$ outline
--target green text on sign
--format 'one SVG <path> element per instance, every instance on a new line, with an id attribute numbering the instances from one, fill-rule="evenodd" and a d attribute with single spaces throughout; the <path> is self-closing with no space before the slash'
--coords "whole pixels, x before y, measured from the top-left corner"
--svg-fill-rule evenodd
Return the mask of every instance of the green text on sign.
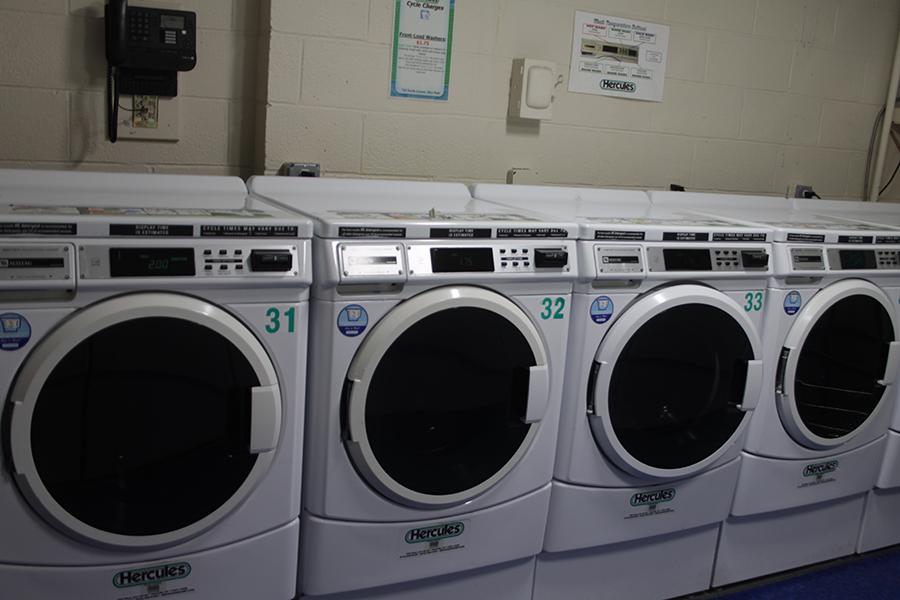
<path id="1" fill-rule="evenodd" d="M 540 314 L 540 317 L 545 320 L 551 319 L 564 319 L 565 298 L 561 297 L 552 298 L 546 297 L 541 301 L 544 309 Z"/>
<path id="2" fill-rule="evenodd" d="M 273 334 L 281 330 L 282 324 L 282 316 L 287 320 L 287 329 L 288 333 L 294 333 L 295 329 L 295 308 L 293 307 L 287 310 L 282 313 L 277 307 L 271 307 L 266 312 L 269 322 L 265 327 L 266 333 Z"/>
<path id="3" fill-rule="evenodd" d="M 747 292 L 745 296 L 745 301 L 744 310 L 748 312 L 756 312 L 761 310 L 763 305 L 763 292 L 759 291 L 755 292 Z"/>

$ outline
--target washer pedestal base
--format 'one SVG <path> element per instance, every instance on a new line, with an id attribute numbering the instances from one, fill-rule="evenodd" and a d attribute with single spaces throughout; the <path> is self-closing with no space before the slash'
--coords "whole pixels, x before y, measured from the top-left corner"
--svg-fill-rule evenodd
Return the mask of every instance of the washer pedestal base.
<path id="1" fill-rule="evenodd" d="M 147 562 L 70 567 L 60 566 L 0 565 L 0 597 L 18 600 L 42 600 L 61 598 L 68 600 L 119 600 L 133 598 L 164 598 L 172 600 L 245 600 L 250 598 L 293 599 L 296 593 L 299 523 L 296 519 L 291 523 L 273 531 L 239 542 L 206 551 Z"/>
<path id="2" fill-rule="evenodd" d="M 678 596 L 704 590 L 710 586 L 719 527 L 719 523 L 694 529 L 621 543 L 570 552 L 544 553 L 539 555 L 535 575 L 534 600 L 587 600 L 654 599 Z"/>
<path id="3" fill-rule="evenodd" d="M 849 555 L 854 552 L 865 502 L 865 493 L 847 498 L 785 510 L 743 517 L 731 517 L 723 524 L 713 583 L 716 587 Z"/>
<path id="4" fill-rule="evenodd" d="M 484 509 L 456 515 L 411 522 L 353 522 L 324 519 L 306 512 L 301 515 L 303 534 L 301 538 L 300 592 L 306 595 L 320 596 L 382 587 L 500 564 L 536 556 L 542 547 L 552 486 L 549 482 L 537 490 L 515 499 Z"/>
<path id="5" fill-rule="evenodd" d="M 857 551 L 861 553 L 878 549 L 900 543 L 900 487 L 890 489 L 876 489 L 869 492 L 867 496 L 865 514 L 860 532 Z"/>
<path id="6" fill-rule="evenodd" d="M 535 558 L 529 558 L 499 565 L 399 584 L 335 594 L 316 596 L 303 595 L 303 599 L 328 600 L 473 600 L 479 598 L 489 598 L 493 600 L 531 600 Z"/>

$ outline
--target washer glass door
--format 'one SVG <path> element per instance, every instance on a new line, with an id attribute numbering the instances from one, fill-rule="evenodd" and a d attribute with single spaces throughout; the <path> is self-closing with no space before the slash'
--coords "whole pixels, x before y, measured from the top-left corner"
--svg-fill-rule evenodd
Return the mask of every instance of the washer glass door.
<path id="1" fill-rule="evenodd" d="M 490 487 L 512 469 L 529 445 L 537 426 L 528 417 L 530 403 L 547 403 L 546 359 L 540 337 L 529 317 L 510 300 L 482 288 L 456 287 L 431 290 L 405 301 L 388 313 L 364 340 L 349 369 L 344 404 L 347 447 L 354 464 L 367 481 L 381 493 L 400 503 L 416 506 L 442 506 L 466 501 Z"/>
<path id="2" fill-rule="evenodd" d="M 761 363 L 758 359 L 759 343 L 751 323 L 740 307 L 720 292 L 699 285 L 685 284 L 653 291 L 639 299 L 613 324 L 601 343 L 594 364 L 588 399 L 594 436 L 607 456 L 627 472 L 637 476 L 678 477 L 699 471 L 724 453 L 745 425 L 745 397 L 758 393 L 758 383 L 761 379 Z"/>
<path id="3" fill-rule="evenodd" d="M 106 545 L 143 547 L 164 546 L 186 538 L 208 527 L 241 499 L 270 458 L 261 460 L 260 444 L 252 439 L 254 419 L 273 409 L 279 415 L 270 426 L 280 426 L 280 398 L 273 366 L 251 332 L 227 312 L 197 299 L 170 294 L 135 294 L 99 303 L 75 314 L 45 338 L 23 366 L 11 396 L 16 405 L 11 422 L 14 468 L 21 486 L 35 507 L 68 532 Z"/>
<path id="4" fill-rule="evenodd" d="M 859 280 L 846 280 L 834 284 L 818 292 L 803 309 L 786 337 L 776 378 L 776 390 L 779 396 L 779 410 L 786 428 L 797 442 L 815 449 L 831 448 L 847 442 L 873 415 L 880 406 L 886 387 L 893 379 L 898 358 L 897 326 L 892 305 L 884 293 L 870 282 Z"/>

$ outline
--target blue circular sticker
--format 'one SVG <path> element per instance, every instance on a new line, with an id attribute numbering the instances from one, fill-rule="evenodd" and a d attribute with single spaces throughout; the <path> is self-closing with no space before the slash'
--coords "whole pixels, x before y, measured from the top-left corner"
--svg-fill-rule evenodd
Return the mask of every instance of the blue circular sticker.
<path id="1" fill-rule="evenodd" d="M 590 307 L 590 315 L 593 321 L 598 324 L 603 324 L 613 317 L 614 309 L 613 301 L 607 296 L 600 296 L 595 298 Z"/>
<path id="2" fill-rule="evenodd" d="M 29 323 L 25 317 L 17 313 L 5 313 L 0 316 L 0 350 L 9 351 L 15 351 L 25 346 L 31 338 L 32 331 Z"/>
<path id="3" fill-rule="evenodd" d="M 368 324 L 368 316 L 366 310 L 360 305 L 353 304 L 344 307 L 338 315 L 337 326 L 340 332 L 347 337 L 354 337 L 359 335 L 364 332 Z"/>
<path id="4" fill-rule="evenodd" d="M 789 292 L 785 298 L 784 303 L 784 310 L 787 315 L 794 315 L 799 311 L 802 305 L 802 299 L 801 294 L 795 290 Z"/>

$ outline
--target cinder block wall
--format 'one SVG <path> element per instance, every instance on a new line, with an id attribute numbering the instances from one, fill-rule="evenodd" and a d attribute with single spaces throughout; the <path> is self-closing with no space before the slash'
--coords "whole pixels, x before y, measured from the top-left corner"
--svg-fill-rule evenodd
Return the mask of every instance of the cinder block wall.
<path id="1" fill-rule="evenodd" d="M 331 175 L 502 181 L 509 167 L 530 168 L 520 181 L 648 188 L 680 183 L 694 189 L 782 194 L 789 182 L 813 183 L 821 195 L 859 197 L 871 123 L 885 94 L 900 15 L 900 0 L 458 0 L 449 103 L 390 99 L 387 94 L 393 0 L 179 0 L 182 7 L 199 12 L 198 69 L 180 75 L 182 138 L 178 143 L 121 142 L 113 146 L 104 140 L 104 87 L 103 0 L 0 0 L 0 166 L 241 174 L 274 170 L 285 160 L 316 160 Z M 567 81 L 574 11 L 578 9 L 667 23 L 672 29 L 664 103 L 646 103 L 567 93 L 565 81 L 557 90 L 553 120 L 537 127 L 508 123 L 506 113 L 511 59 L 524 56 L 555 61 Z M 892 152 L 887 159 L 886 178 L 899 156 Z M 887 193 L 900 198 L 900 182 Z"/>
<path id="2" fill-rule="evenodd" d="M 392 0 L 272 0 L 270 81 L 279 82 L 271 91 L 266 122 L 265 167 L 273 171 L 283 160 L 316 160 L 329 172 L 350 175 L 501 181 L 510 167 L 532 168 L 522 181 L 609 186 L 662 187 L 674 182 L 696 189 L 783 194 L 790 182 L 811 182 L 823 196 L 860 196 L 868 135 L 886 91 L 900 13 L 899 0 L 457 0 L 450 96 L 446 104 L 388 98 Z M 665 23 L 672 27 L 664 103 L 649 103 L 567 93 L 574 10 L 578 9 Z M 557 89 L 553 119 L 537 128 L 509 125 L 506 119 L 509 74 L 514 56 L 556 61 L 567 82 Z M 896 154 L 890 155 L 886 169 L 895 165 Z"/>
<path id="3" fill-rule="evenodd" d="M 179 75 L 181 139 L 178 143 L 122 141 L 114 145 L 105 140 L 105 84 L 106 68 L 103 14 L 104 0 L 0 0 L 0 166 L 226 174 L 251 174 L 255 163 L 254 142 L 259 14 L 259 0 L 168 0 L 160 4 L 199 12 L 198 69 Z"/>

